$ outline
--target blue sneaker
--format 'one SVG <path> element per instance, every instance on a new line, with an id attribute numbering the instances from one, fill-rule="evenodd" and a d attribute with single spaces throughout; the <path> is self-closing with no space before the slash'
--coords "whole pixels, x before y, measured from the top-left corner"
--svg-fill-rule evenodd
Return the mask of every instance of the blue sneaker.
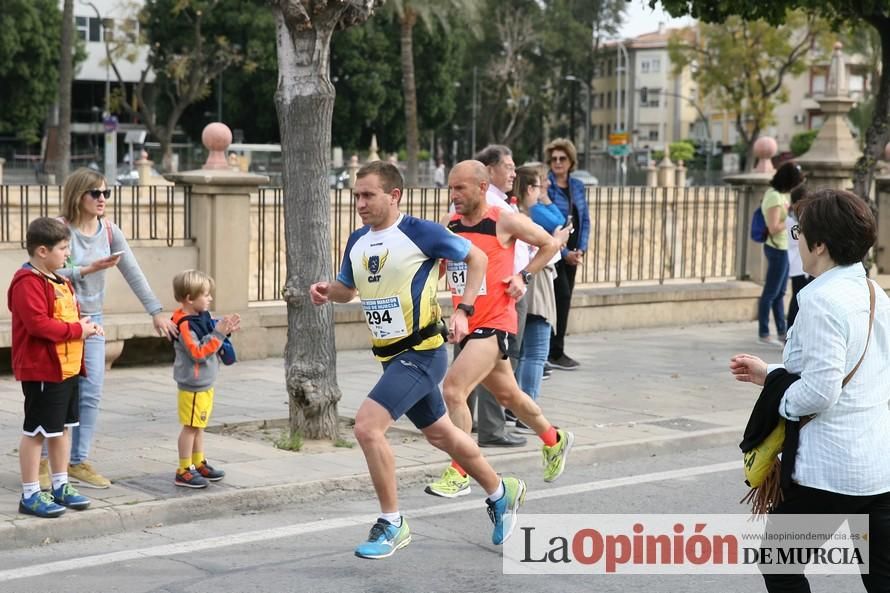
<path id="1" fill-rule="evenodd" d="M 411 541 L 410 530 L 404 516 L 401 522 L 401 526 L 397 527 L 384 519 L 379 518 L 370 531 L 368 540 L 358 546 L 355 550 L 355 555 L 362 558 L 371 559 L 381 559 L 391 556 L 395 551 L 408 545 Z"/>
<path id="2" fill-rule="evenodd" d="M 492 543 L 499 546 L 510 537 L 515 526 L 519 507 L 523 504 L 526 492 L 526 484 L 518 478 L 508 477 L 503 479 L 505 493 L 501 498 L 494 502 L 486 500 L 489 516 L 494 526 L 492 534 Z"/>
<path id="3" fill-rule="evenodd" d="M 52 491 L 53 498 L 56 503 L 65 507 L 77 510 L 83 510 L 90 506 L 91 500 L 80 494 L 74 487 L 67 483 L 63 483 L 59 488 Z"/>
<path id="4" fill-rule="evenodd" d="M 22 497 L 20 500 L 19 509 L 20 513 L 33 515 L 45 518 L 53 518 L 62 515 L 66 510 L 64 507 L 54 502 L 52 495 L 48 492 L 40 491 L 27 498 Z"/>

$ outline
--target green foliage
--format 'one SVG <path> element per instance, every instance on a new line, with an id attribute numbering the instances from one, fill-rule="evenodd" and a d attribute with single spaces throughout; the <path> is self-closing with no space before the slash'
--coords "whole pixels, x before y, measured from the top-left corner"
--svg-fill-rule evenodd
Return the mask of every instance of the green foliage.
<path id="1" fill-rule="evenodd" d="M 793 136 L 790 142 L 790 149 L 795 156 L 800 156 L 809 151 L 812 144 L 818 134 L 819 130 L 809 130 L 804 132 L 798 133 Z"/>
<path id="2" fill-rule="evenodd" d="M 675 74 L 694 66 L 693 78 L 700 86 L 701 93 L 713 102 L 716 107 L 736 115 L 736 127 L 742 140 L 749 147 L 764 128 L 774 122 L 774 111 L 776 106 L 787 101 L 788 93 L 784 85 L 785 77 L 803 74 L 812 61 L 824 59 L 834 38 L 826 21 L 810 17 L 801 12 L 788 12 L 782 25 L 774 26 L 763 20 L 746 21 L 736 16 L 730 16 L 721 24 L 699 24 L 699 34 L 692 38 L 677 35 L 670 40 L 668 49 Z"/>
<path id="3" fill-rule="evenodd" d="M 695 146 L 689 142 L 684 140 L 682 141 L 674 142 L 669 144 L 669 148 L 672 161 L 676 162 L 679 161 L 689 162 L 695 155 Z"/>
<path id="4" fill-rule="evenodd" d="M 764 19 L 773 24 L 782 24 L 786 15 L 786 11 L 800 9 L 816 12 L 838 24 L 843 21 L 853 21 L 865 18 L 887 16 L 887 0 L 773 0 L 769 2 L 761 0 L 649 0 L 650 7 L 654 8 L 659 4 L 673 16 L 678 17 L 687 15 L 707 22 L 718 23 L 724 22 L 729 16 L 739 16 L 749 20 Z"/>
<path id="5" fill-rule="evenodd" d="M 278 143 L 280 139 L 274 96 L 277 86 L 278 68 L 275 41 L 275 25 L 273 13 L 264 6 L 255 6 L 253 10 L 245 10 L 243 0 L 221 0 L 203 25 L 214 35 L 223 36 L 239 47 L 244 59 L 243 65 L 227 68 L 222 75 L 223 89 L 223 121 L 234 130 L 239 129 L 243 131 L 245 143 Z M 217 84 L 211 84 L 212 90 L 208 96 L 188 107 L 180 123 L 191 138 L 199 139 L 204 126 L 211 121 L 216 121 L 218 105 Z"/>
<path id="6" fill-rule="evenodd" d="M 866 100 L 859 102 L 848 114 L 848 118 L 853 127 L 856 130 L 860 147 L 864 146 L 864 142 L 867 130 L 874 117 L 876 102 L 876 97 L 872 96 Z"/>
<path id="7" fill-rule="evenodd" d="M 297 452 L 301 450 L 304 444 L 304 440 L 301 431 L 290 432 L 289 429 L 281 432 L 277 438 L 273 442 L 273 444 L 276 448 L 289 451 Z"/>
<path id="8" fill-rule="evenodd" d="M 355 444 L 354 442 L 345 439 L 339 436 L 334 442 L 334 447 L 341 448 L 350 448 L 348 449 L 354 448 Z"/>
<path id="9" fill-rule="evenodd" d="M 59 43 L 61 27 L 60 3 L 56 0 L 1 0 L 0 5 L 0 90 L 0 134 L 12 134 L 29 143 L 37 142 L 40 138 L 42 125 L 49 107 L 53 104 L 58 90 Z"/>

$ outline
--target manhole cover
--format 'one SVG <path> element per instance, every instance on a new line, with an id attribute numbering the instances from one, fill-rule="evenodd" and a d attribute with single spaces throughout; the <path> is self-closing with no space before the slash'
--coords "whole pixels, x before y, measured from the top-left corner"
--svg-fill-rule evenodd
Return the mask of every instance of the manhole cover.
<path id="1" fill-rule="evenodd" d="M 644 423 L 647 424 L 687 432 L 692 432 L 722 427 L 717 424 L 699 421 L 686 418 L 672 418 L 670 419 Z"/>

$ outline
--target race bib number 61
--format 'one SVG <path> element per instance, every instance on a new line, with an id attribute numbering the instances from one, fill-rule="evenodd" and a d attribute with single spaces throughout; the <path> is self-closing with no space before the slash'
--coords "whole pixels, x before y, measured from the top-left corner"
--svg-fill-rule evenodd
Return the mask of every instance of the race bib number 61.
<path id="1" fill-rule="evenodd" d="M 468 268 L 466 262 L 455 262 L 448 260 L 446 264 L 446 273 L 448 285 L 453 295 L 462 296 L 465 292 L 467 272 Z M 478 295 L 486 295 L 486 279 L 484 275 L 482 281 Z"/>

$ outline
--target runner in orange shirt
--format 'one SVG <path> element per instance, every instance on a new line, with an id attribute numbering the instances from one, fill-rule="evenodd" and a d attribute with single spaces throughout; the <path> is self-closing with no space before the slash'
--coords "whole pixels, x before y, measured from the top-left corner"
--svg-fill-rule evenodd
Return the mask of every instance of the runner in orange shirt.
<path id="1" fill-rule="evenodd" d="M 469 333 L 461 342 L 462 349 L 446 375 L 443 392 L 449 415 L 455 425 L 469 434 L 473 420 L 466 402 L 470 392 L 481 383 L 493 394 L 500 404 L 512 410 L 521 421 L 535 431 L 544 443 L 542 451 L 545 463 L 544 480 L 550 482 L 561 476 L 573 441 L 572 432 L 557 429 L 545 418 L 537 404 L 519 388 L 507 356 L 507 334 L 516 332 L 517 321 L 515 300 L 521 298 L 532 275 L 542 269 L 558 250 L 565 237 L 553 237 L 523 215 L 488 206 L 485 197 L 488 186 L 488 172 L 479 161 L 464 161 L 454 166 L 449 177 L 449 188 L 456 211 L 447 218 L 447 226 L 451 231 L 468 239 L 487 254 L 488 260 L 486 275 L 473 307 L 461 303 L 465 277 L 464 262 L 446 262 L 446 273 L 455 308 L 464 312 L 468 319 Z M 469 475 L 453 460 L 439 480 L 427 485 L 426 493 L 451 498 L 469 494 Z M 539 249 L 524 270 L 513 274 L 514 246 L 517 238 Z"/>

